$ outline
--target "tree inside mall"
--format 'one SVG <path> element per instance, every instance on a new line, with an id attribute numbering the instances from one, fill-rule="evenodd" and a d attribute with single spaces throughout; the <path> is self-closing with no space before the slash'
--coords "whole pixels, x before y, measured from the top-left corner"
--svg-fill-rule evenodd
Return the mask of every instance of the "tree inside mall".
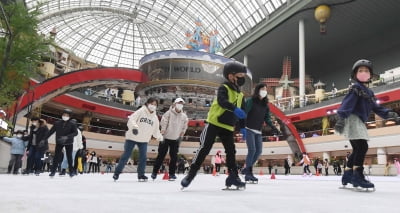
<path id="1" fill-rule="evenodd" d="M 31 10 L 27 9 L 23 1 L 1 1 L 0 4 L 0 108 L 9 106 L 17 100 L 22 94 L 30 89 L 29 82 L 29 78 L 35 76 L 38 72 L 38 66 L 42 60 L 42 56 L 48 56 L 50 40 L 44 36 L 38 34 L 37 26 L 39 22 L 38 18 L 39 12 L 38 7 Z"/>

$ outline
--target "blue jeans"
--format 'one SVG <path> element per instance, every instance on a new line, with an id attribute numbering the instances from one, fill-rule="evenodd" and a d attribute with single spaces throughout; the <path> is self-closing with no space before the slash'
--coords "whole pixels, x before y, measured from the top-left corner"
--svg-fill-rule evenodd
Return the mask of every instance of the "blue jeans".
<path id="1" fill-rule="evenodd" d="M 147 155 L 147 147 L 148 143 L 138 142 L 130 140 L 126 140 L 124 146 L 124 152 L 121 157 L 116 168 L 114 173 L 116 174 L 120 174 L 125 166 L 129 158 L 131 157 L 133 149 L 134 149 L 135 145 L 137 145 L 139 149 L 139 161 L 137 170 L 138 176 L 144 175 L 145 174 L 145 170 Z"/>
<path id="2" fill-rule="evenodd" d="M 61 169 L 67 169 L 68 165 L 67 156 L 65 151 L 64 154 L 63 160 L 61 164 Z M 77 151 L 72 151 L 72 165 L 74 165 L 74 162 Z"/>
<path id="3" fill-rule="evenodd" d="M 248 129 L 246 129 L 246 142 L 248 150 L 248 153 L 246 159 L 246 168 L 251 167 L 252 167 L 259 157 L 262 152 L 262 135 L 260 134 L 258 134 Z"/>

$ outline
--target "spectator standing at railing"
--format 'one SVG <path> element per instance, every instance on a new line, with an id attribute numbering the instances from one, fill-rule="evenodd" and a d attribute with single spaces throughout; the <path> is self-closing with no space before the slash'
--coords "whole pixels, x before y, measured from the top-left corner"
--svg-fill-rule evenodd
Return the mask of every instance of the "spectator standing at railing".
<path id="1" fill-rule="evenodd" d="M 339 117 L 335 127 L 335 131 L 340 134 L 345 136 L 350 142 L 353 149 L 351 154 L 349 155 L 346 168 L 342 177 L 342 184 L 345 185 L 352 183 L 354 187 L 370 188 L 374 188 L 374 184 L 365 179 L 365 177 L 363 173 L 365 156 L 368 150 L 368 143 L 369 137 L 365 123 L 368 119 L 371 112 L 372 111 L 384 119 L 393 118 L 398 124 L 398 114 L 389 109 L 379 105 L 375 96 L 372 90 L 368 88 L 370 82 L 373 75 L 373 70 L 372 63 L 368 60 L 362 59 L 355 62 L 352 69 L 351 78 L 354 82 L 350 87 L 348 93 L 344 98 L 339 109 L 337 111 Z"/>

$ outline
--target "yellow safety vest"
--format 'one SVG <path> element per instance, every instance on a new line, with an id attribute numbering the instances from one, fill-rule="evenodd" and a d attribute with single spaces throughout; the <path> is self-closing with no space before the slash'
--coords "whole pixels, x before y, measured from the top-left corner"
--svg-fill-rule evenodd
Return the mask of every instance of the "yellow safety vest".
<path id="1" fill-rule="evenodd" d="M 234 127 L 237 120 L 237 118 L 234 114 L 233 112 L 221 107 L 218 103 L 217 98 L 215 98 L 208 113 L 207 120 L 207 122 L 219 127 L 232 131 L 234 131 Z M 242 105 L 242 101 L 244 96 L 242 92 L 238 92 L 232 89 L 227 85 L 223 84 L 227 90 L 228 92 L 228 101 L 234 105 L 240 109 Z"/>

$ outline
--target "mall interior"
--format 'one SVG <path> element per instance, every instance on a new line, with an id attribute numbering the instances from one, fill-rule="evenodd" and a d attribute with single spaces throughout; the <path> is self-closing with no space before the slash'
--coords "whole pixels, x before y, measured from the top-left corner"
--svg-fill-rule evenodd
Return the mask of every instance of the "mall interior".
<path id="1" fill-rule="evenodd" d="M 373 77 L 370 86 L 381 105 L 400 114 L 400 29 L 397 22 L 400 5 L 399 0 L 246 0 L 220 1 L 198 0 L 57 0 L 51 1 L 17 0 L 13 1 L 1 1 L 2 10 L 0 32 L 1 47 L 0 59 L 4 65 L 7 42 L 12 38 L 14 19 L 8 17 L 7 9 L 12 4 L 21 4 L 37 20 L 35 29 L 38 36 L 46 40 L 45 49 L 39 56 L 40 60 L 25 60 L 30 73 L 25 85 L 11 104 L 1 106 L 1 135 L 12 135 L 12 131 L 29 129 L 31 117 L 37 116 L 47 121 L 49 127 L 60 118 L 63 111 L 66 107 L 73 111 L 72 116 L 82 128 L 88 152 L 95 151 L 103 160 L 104 164 L 116 162 L 123 152 L 127 119 L 151 97 L 158 99 L 157 113 L 160 118 L 170 107 L 177 97 L 185 100 L 184 109 L 189 119 L 188 128 L 180 143 L 179 156 L 190 162 L 199 148 L 200 135 L 206 123 L 207 114 L 216 95 L 216 90 L 224 80 L 222 72 L 224 64 L 231 61 L 237 61 L 247 66 L 246 84 L 241 87 L 245 97 L 249 99 L 256 84 L 266 83 L 272 120 L 281 133 L 276 136 L 267 124 L 262 128 L 263 150 L 254 171 L 269 167 L 281 168 L 288 157 L 297 166 L 302 152 L 307 152 L 312 159 L 328 159 L 342 164 L 351 148 L 350 142 L 342 136 L 335 134 L 333 128 L 337 120 L 336 112 L 351 85 L 350 76 L 354 62 L 360 59 L 367 59 L 373 62 Z M 365 164 L 374 169 L 372 175 L 384 175 L 385 165 L 400 157 L 400 127 L 392 120 L 386 120 L 371 112 L 366 124 L 370 138 Z M 236 158 L 240 166 L 244 164 L 247 152 L 247 147 L 239 132 L 235 131 Z M 6 173 L 10 154 L 10 144 L 0 140 L 0 173 Z M 149 170 L 158 152 L 159 141 L 150 140 L 147 149 L 147 163 Z M 203 164 L 205 168 L 211 164 L 212 158 L 219 150 L 225 150 L 218 138 Z M 55 139 L 50 137 L 48 153 L 54 153 Z M 132 153 L 132 165 L 136 164 L 137 154 Z M 397 175 L 396 168 L 392 167 L 389 175 Z M 293 172 L 302 173 L 300 166 L 297 170 L 294 165 Z M 35 55 L 36 49 L 28 48 Z M 168 165 L 168 155 L 164 162 Z"/>

